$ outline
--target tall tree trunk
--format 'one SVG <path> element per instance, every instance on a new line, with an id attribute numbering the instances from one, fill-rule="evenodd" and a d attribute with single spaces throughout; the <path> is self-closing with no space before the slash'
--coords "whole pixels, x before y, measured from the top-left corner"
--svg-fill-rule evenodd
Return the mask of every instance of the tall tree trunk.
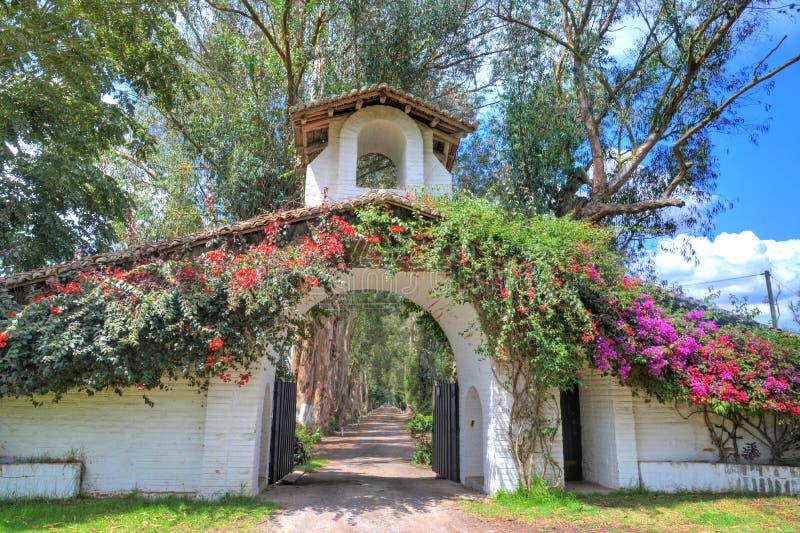
<path id="1" fill-rule="evenodd" d="M 321 317 L 310 323 L 308 331 L 295 347 L 292 364 L 292 370 L 297 386 L 297 414 L 299 422 L 311 428 L 327 429 L 331 418 L 340 424 L 357 419 L 363 410 L 365 402 L 360 398 L 361 382 L 361 373 L 356 369 L 351 370 L 349 353 L 350 343 L 357 316 L 356 312 L 341 312 Z"/>

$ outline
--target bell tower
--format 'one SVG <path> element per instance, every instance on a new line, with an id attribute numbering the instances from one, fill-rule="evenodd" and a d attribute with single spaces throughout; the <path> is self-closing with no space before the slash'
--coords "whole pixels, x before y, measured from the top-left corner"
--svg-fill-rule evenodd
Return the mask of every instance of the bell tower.
<path id="1" fill-rule="evenodd" d="M 301 164 L 300 170 L 305 176 L 305 206 L 320 205 L 325 197 L 329 201 L 341 201 L 378 189 L 388 189 L 400 194 L 411 193 L 447 194 L 452 191 L 451 171 L 460 140 L 475 130 L 476 125 L 441 110 L 413 96 L 390 87 L 384 83 L 334 97 L 316 101 L 290 109 L 297 151 Z"/>

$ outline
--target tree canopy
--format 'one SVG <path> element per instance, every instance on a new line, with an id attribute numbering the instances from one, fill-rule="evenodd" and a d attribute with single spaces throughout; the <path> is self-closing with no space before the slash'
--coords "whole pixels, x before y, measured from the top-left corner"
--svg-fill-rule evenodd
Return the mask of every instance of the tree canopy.
<path id="1" fill-rule="evenodd" d="M 41 266 L 44 262 L 68 260 L 79 248 L 86 253 L 103 250 L 118 241 L 112 222 L 124 218 L 128 207 L 127 194 L 101 164 L 101 157 L 117 146 L 129 143 L 133 149 L 146 140 L 133 117 L 137 100 L 149 98 L 167 110 L 183 88 L 181 56 L 186 45 L 174 25 L 177 1 L 134 2 L 130 0 L 53 2 L 23 0 L 1 4 L 3 27 L 0 36 L 0 136 L 0 272 Z"/>

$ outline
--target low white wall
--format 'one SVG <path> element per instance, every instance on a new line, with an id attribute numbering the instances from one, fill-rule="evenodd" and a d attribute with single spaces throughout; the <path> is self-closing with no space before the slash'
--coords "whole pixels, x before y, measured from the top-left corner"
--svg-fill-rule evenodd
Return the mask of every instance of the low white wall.
<path id="1" fill-rule="evenodd" d="M 610 377 L 605 377 L 590 369 L 586 369 L 583 379 L 585 386 L 579 390 L 580 406 L 583 474 L 584 480 L 612 488 L 624 488 L 637 486 L 639 482 L 638 469 L 637 426 L 634 414 L 634 404 L 630 389 L 622 386 Z"/>
<path id="2" fill-rule="evenodd" d="M 707 490 L 717 492 L 754 492 L 768 494 L 800 495 L 800 467 L 761 465 L 750 465 L 692 462 L 643 462 L 639 464 L 642 486 L 649 490 L 671 492 L 682 490 Z"/>
<path id="3" fill-rule="evenodd" d="M 717 461 L 719 453 L 712 443 L 703 419 L 700 415 L 687 416 L 691 411 L 689 406 L 682 410 L 683 416 L 676 410 L 675 404 L 663 404 L 654 399 L 641 396 L 633 398 L 639 461 L 687 461 L 710 462 Z M 762 454 L 768 455 L 768 451 L 761 447 Z"/>
<path id="4" fill-rule="evenodd" d="M 7 498 L 56 498 L 61 499 L 77 497 L 80 492 L 81 462 L 47 463 L 0 463 L 0 499 Z"/>
<path id="5" fill-rule="evenodd" d="M 0 399 L 0 456 L 21 459 L 41 457 L 54 458 L 75 457 L 85 464 L 84 493 L 94 495 L 128 492 L 135 490 L 146 492 L 195 493 L 199 490 L 202 469 L 205 416 L 205 395 L 198 394 L 197 390 L 180 383 L 167 391 L 152 391 L 147 394 L 156 405 L 151 408 L 144 404 L 141 391 L 125 390 L 122 397 L 112 393 L 101 393 L 91 397 L 78 393 L 68 393 L 56 404 L 43 397 L 44 404 L 36 408 L 26 399 Z"/>

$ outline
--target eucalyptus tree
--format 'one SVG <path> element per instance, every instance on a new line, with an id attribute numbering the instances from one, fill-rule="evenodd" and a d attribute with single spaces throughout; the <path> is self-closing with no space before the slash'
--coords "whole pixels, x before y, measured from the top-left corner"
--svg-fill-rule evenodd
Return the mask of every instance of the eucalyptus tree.
<path id="1" fill-rule="evenodd" d="M 509 184 L 501 190 L 527 209 L 622 227 L 622 246 L 640 237 L 675 232 L 679 221 L 687 225 L 703 224 L 703 209 L 717 209 L 712 196 L 717 179 L 712 132 L 740 131 L 745 125 L 735 111 L 742 100 L 800 58 L 798 54 L 774 66 L 769 65 L 776 48 L 741 71 L 734 68 L 741 50 L 764 35 L 770 13 L 780 17 L 781 5 L 768 1 L 728 0 L 658 1 L 572 0 L 522 2 L 501 0 L 493 7 L 496 18 L 509 24 L 504 38 L 512 50 L 496 64 L 504 76 L 501 125 L 503 157 L 498 158 L 500 175 Z M 628 49 L 620 49 L 624 32 L 634 37 Z"/>

